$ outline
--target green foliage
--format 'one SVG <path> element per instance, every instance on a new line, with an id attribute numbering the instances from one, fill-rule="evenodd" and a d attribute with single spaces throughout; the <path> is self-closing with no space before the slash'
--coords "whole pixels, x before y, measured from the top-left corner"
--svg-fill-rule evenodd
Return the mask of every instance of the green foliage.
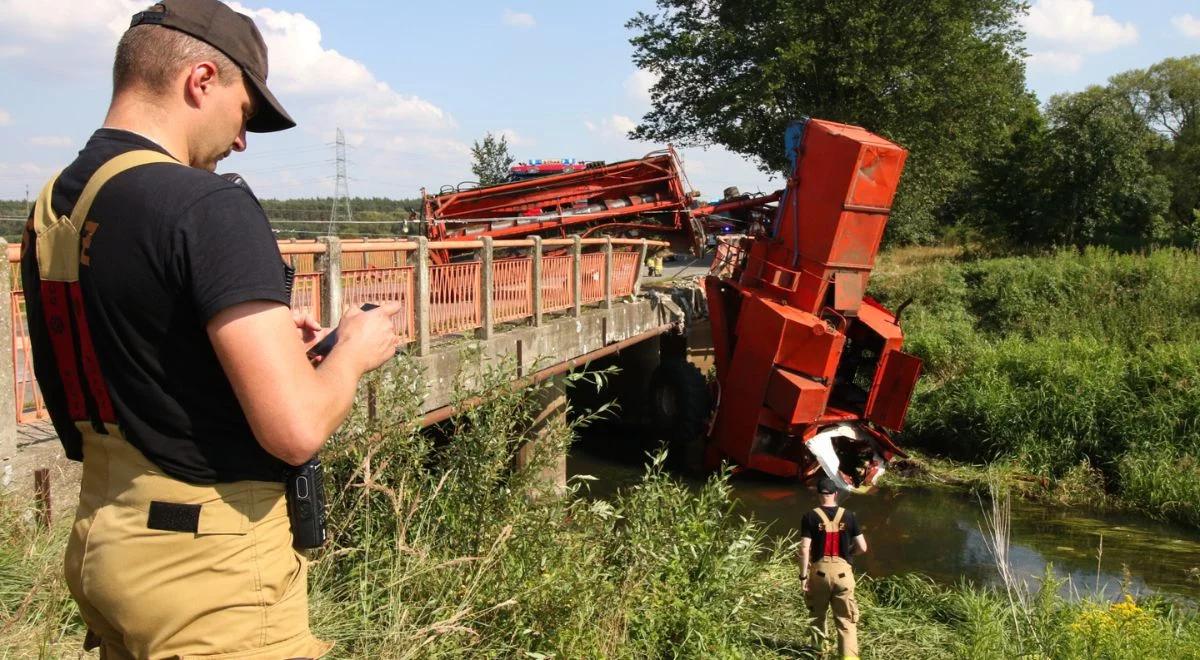
<path id="1" fill-rule="evenodd" d="M 983 162 L 972 207 L 983 230 L 1005 244 L 1026 245 L 1082 246 L 1095 244 L 1136 245 L 1167 237 L 1164 221 L 1171 195 L 1167 179 L 1155 172 L 1148 156 L 1163 143 L 1161 137 L 1149 129 L 1141 117 L 1130 110 L 1123 97 L 1106 88 L 1093 87 L 1083 92 L 1055 97 L 1048 103 L 1044 117 L 1030 117 L 1017 129 L 1006 151 Z"/>
<path id="2" fill-rule="evenodd" d="M 350 203 L 354 224 L 339 223 L 335 233 L 343 237 L 397 236 L 414 233 L 420 228 L 418 220 L 422 205 L 421 199 L 351 198 Z M 334 198 L 296 198 L 283 200 L 265 199 L 260 202 L 279 239 L 310 239 L 327 234 Z"/>
<path id="3" fill-rule="evenodd" d="M 62 575 L 63 556 L 70 520 L 65 518 L 51 530 L 42 530 L 34 523 L 32 503 L 7 492 L 0 492 L 0 648 L 9 653 L 15 649 L 15 657 L 63 657 L 74 654 L 85 631 Z M 64 637 L 71 638 L 70 642 L 64 643 Z"/>
<path id="4" fill-rule="evenodd" d="M 944 204 L 970 179 L 974 161 L 1005 144 L 1014 123 L 1035 110 L 1034 98 L 1025 91 L 1021 46 L 1024 36 L 1016 21 L 1025 4 L 1017 0 L 974 0 L 896 3 L 885 0 L 716 0 L 657 0 L 658 12 L 641 12 L 627 24 L 637 33 L 632 39 L 635 65 L 660 76 L 651 91 L 652 108 L 632 135 L 637 138 L 683 144 L 718 144 L 758 160 L 764 171 L 781 172 L 787 165 L 781 142 L 786 123 L 804 115 L 861 125 L 900 143 L 911 152 L 888 233 L 894 241 L 929 241 L 940 232 L 935 221 Z"/>
<path id="5" fill-rule="evenodd" d="M 1134 70 L 1113 76 L 1109 87 L 1126 99 L 1130 107 L 1150 129 L 1166 138 L 1150 157 L 1156 169 L 1170 181 L 1172 192 L 1169 217 L 1178 242 L 1194 246 L 1200 242 L 1200 230 L 1194 216 L 1200 208 L 1200 179 L 1195 175 L 1200 169 L 1200 56 L 1194 55 L 1182 58 L 1168 58 L 1144 70 Z"/>
<path id="6" fill-rule="evenodd" d="M 475 141 L 471 149 L 473 162 L 470 168 L 480 186 L 494 185 L 506 181 L 510 173 L 509 169 L 514 160 L 508 149 L 507 139 L 505 135 L 495 136 L 489 131 L 481 142 Z"/>
<path id="7" fill-rule="evenodd" d="M 644 480 L 609 502 L 539 494 L 537 472 L 564 452 L 572 431 L 564 422 L 538 423 L 537 412 L 554 393 L 544 385 L 527 392 L 510 392 L 503 385 L 512 375 L 501 370 L 455 388 L 463 399 L 483 392 L 484 402 L 455 417 L 442 435 L 423 433 L 414 425 L 419 377 L 407 363 L 371 380 L 376 415 L 370 419 L 360 405 L 323 455 L 331 483 L 341 484 L 331 501 L 332 545 L 319 556 L 314 572 L 315 623 L 319 633 L 339 641 L 339 653 L 347 657 L 666 657 L 748 657 L 760 652 L 756 627 L 769 617 L 764 602 L 771 590 L 746 588 L 759 574 L 765 552 L 760 528 L 733 515 L 726 481 L 716 477 L 694 492 L 665 474 L 661 455 L 649 466 Z"/>
<path id="8" fill-rule="evenodd" d="M 975 462 L 1013 458 L 1035 473 L 1074 483 L 1081 482 L 1080 467 L 1098 470 L 1102 484 L 1122 502 L 1138 506 L 1145 514 L 1167 516 L 1200 526 L 1200 389 L 1200 304 L 1192 293 L 1200 289 L 1200 255 L 1167 248 L 1142 256 L 1091 248 L 1081 253 L 1071 251 L 1040 258 L 1025 257 L 938 264 L 898 276 L 876 278 L 877 294 L 894 304 L 911 296 L 918 300 L 904 317 L 909 349 L 926 360 L 926 371 L 911 409 L 905 441 L 946 455 Z"/>
<path id="9" fill-rule="evenodd" d="M 654 457 L 641 481 L 608 500 L 579 498 L 588 478 L 576 478 L 565 498 L 538 491 L 537 473 L 564 450 L 572 429 L 559 420 L 539 425 L 536 412 L 557 393 L 545 387 L 510 393 L 502 370 L 463 385 L 461 398 L 484 392 L 483 405 L 454 418 L 442 435 L 418 429 L 419 373 L 404 361 L 387 374 L 373 374 L 350 418 L 323 453 L 330 499 L 331 543 L 315 555 L 310 574 L 313 627 L 318 636 L 339 642 L 330 657 L 413 658 L 661 658 L 828 658 L 835 644 L 832 632 L 815 643 L 808 633 L 793 544 L 787 538 L 767 546 L 761 525 L 734 515 L 725 474 L 691 487 L 664 473 L 665 455 Z M 1016 608 L 1005 591 L 968 585 L 942 587 L 916 574 L 883 578 L 859 577 L 860 639 L 867 658 L 1081 658 L 1196 657 L 1200 652 L 1200 620 L 1193 609 L 1154 599 L 1061 598 L 1059 583 L 1048 579 Z M 29 507 L 8 496 L 0 498 L 0 645 L 12 657 L 63 657 L 76 655 L 84 630 L 60 576 L 67 524 L 40 533 L 21 515 Z M 535 434 L 543 441 L 521 450 Z"/>

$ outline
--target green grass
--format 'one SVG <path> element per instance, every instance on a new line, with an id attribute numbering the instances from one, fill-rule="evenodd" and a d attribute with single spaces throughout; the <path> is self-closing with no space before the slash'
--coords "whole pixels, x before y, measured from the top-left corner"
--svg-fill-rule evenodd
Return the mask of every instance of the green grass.
<path id="1" fill-rule="evenodd" d="M 419 374 L 405 362 L 389 373 L 372 377 L 351 417 L 323 453 L 330 498 L 331 542 L 314 557 L 310 581 L 313 625 L 318 635 L 338 642 L 333 658 L 787 658 L 832 657 L 834 639 L 810 642 L 792 539 L 769 542 L 760 523 L 736 515 L 725 475 L 714 475 L 699 489 L 681 483 L 663 469 L 665 455 L 656 456 L 640 481 L 607 500 L 580 497 L 588 480 L 576 477 L 563 498 L 544 491 L 536 473 L 563 453 L 574 430 L 559 417 L 539 424 L 539 404 L 549 393 L 544 386 L 516 394 L 499 385 L 510 377 L 499 370 L 458 391 L 486 393 L 484 404 L 457 416 L 437 435 L 416 428 Z M 1031 587 L 940 586 L 917 574 L 859 580 L 863 658 L 1120 658 L 1200 656 L 1200 622 L 1195 611 L 1163 600 L 1062 599 L 1053 578 Z M 83 631 L 60 576 L 67 524 L 42 533 L 23 514 L 23 505 L 9 497 L 0 506 L 0 657 L 76 657 Z M 532 438 L 540 438 L 531 451 L 517 457 Z"/>
<path id="2" fill-rule="evenodd" d="M 1092 499 L 1099 488 L 1115 503 L 1141 508 L 1146 512 L 1200 526 L 1200 296 L 1200 258 L 1194 252 L 1166 249 L 1144 254 L 1119 254 L 1102 248 L 1044 256 L 970 260 L 954 254 L 919 255 L 919 265 L 911 265 L 903 252 L 888 256 L 873 284 L 877 296 L 893 304 L 912 296 L 916 300 L 903 319 L 910 349 L 926 361 L 926 372 L 913 402 L 904 441 L 937 455 L 979 464 L 999 462 L 1050 479 L 1058 490 L 1080 486 L 1080 499 Z"/>

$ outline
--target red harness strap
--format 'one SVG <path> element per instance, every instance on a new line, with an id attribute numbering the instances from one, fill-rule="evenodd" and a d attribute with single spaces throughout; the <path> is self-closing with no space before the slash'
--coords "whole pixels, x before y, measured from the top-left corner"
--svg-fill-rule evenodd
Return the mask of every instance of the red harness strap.
<path id="1" fill-rule="evenodd" d="M 822 509 L 819 507 L 813 510 L 821 521 L 824 532 L 824 544 L 821 557 L 843 556 L 840 545 L 840 540 L 844 508 L 838 507 L 834 516 L 831 520 Z"/>

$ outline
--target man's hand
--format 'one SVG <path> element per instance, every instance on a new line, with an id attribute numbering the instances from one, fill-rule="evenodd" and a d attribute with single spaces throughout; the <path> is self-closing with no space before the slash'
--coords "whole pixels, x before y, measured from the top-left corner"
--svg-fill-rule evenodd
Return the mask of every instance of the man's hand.
<path id="1" fill-rule="evenodd" d="M 306 353 L 321 340 L 331 332 L 332 328 L 324 328 L 320 324 L 311 314 L 298 310 L 293 310 L 292 314 L 293 320 L 300 334 L 301 341 L 303 345 Z"/>
<path id="2" fill-rule="evenodd" d="M 394 357 L 399 343 L 399 336 L 394 328 L 392 317 L 403 309 L 400 302 L 388 302 L 368 311 L 352 308 L 346 311 L 343 315 L 337 329 L 338 337 L 330 355 L 349 356 L 359 366 L 360 374 L 375 369 Z"/>

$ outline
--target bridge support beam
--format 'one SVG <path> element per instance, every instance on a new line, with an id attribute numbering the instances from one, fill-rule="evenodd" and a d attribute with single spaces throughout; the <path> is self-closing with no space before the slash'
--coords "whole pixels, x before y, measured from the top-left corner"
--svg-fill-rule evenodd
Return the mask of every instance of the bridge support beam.
<path id="1" fill-rule="evenodd" d="M 559 445 L 567 420 L 566 375 L 561 373 L 539 384 L 536 393 L 539 410 L 535 420 L 533 437 L 519 450 L 517 457 L 517 468 L 522 469 L 532 466 L 537 469 L 535 481 L 529 493 L 532 498 L 541 495 L 563 496 L 566 492 L 567 456 L 566 447 Z"/>

